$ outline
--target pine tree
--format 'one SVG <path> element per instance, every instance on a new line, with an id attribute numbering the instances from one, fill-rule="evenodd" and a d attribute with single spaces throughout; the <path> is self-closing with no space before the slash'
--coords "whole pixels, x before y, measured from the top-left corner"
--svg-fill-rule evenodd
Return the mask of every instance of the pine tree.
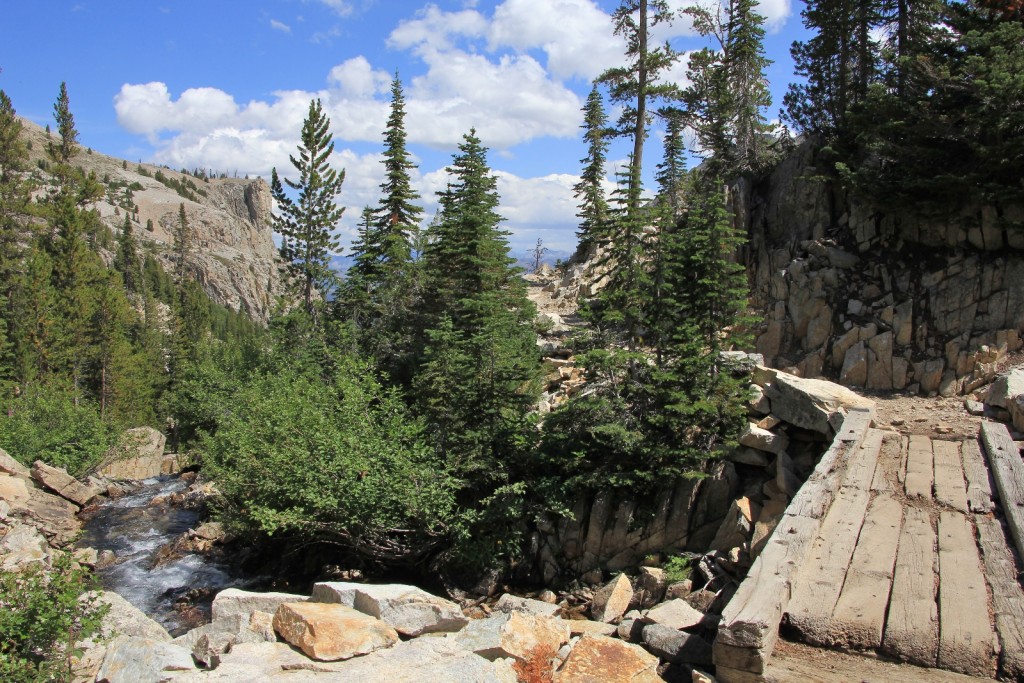
<path id="1" fill-rule="evenodd" d="M 9 354 L 14 322 L 14 297 L 19 285 L 22 268 L 22 226 L 21 219 L 27 210 L 30 199 L 29 185 L 22 177 L 28 157 L 28 151 L 21 137 L 22 125 L 16 114 L 11 101 L 4 91 L 0 89 L 0 389 L 5 396 L 8 392 L 2 382 L 12 376 L 14 370 L 12 366 L 13 360 Z"/>
<path id="2" fill-rule="evenodd" d="M 180 288 L 184 283 L 187 277 L 188 261 L 192 251 L 193 243 L 193 232 L 188 221 L 184 203 L 180 203 L 177 222 L 172 233 L 174 260 L 174 282 Z"/>
<path id="3" fill-rule="evenodd" d="M 660 202 L 667 204 L 674 220 L 679 218 L 683 210 L 686 173 L 686 145 L 683 136 L 686 126 L 685 114 L 678 109 L 666 108 L 659 112 L 666 125 L 663 159 L 658 165 L 655 179 L 658 184 Z"/>
<path id="4" fill-rule="evenodd" d="M 487 165 L 486 151 L 473 131 L 466 135 L 448 171 L 451 177 L 449 189 L 442 193 L 442 213 L 424 257 L 428 280 L 430 325 L 424 363 L 415 383 L 437 448 L 444 453 L 456 471 L 482 487 L 474 493 L 481 496 L 506 481 L 520 445 L 529 432 L 525 416 L 533 402 L 538 367 L 534 334 L 530 325 L 535 312 L 509 251 L 506 231 L 501 229 L 495 178 Z"/>
<path id="5" fill-rule="evenodd" d="M 617 174 L 617 188 L 613 194 L 607 227 L 602 245 L 605 249 L 605 254 L 600 264 L 609 267 L 608 282 L 590 308 L 591 321 L 607 333 L 613 333 L 628 352 L 623 358 L 630 369 L 630 377 L 635 379 L 639 366 L 644 361 L 636 354 L 643 344 L 651 291 L 650 266 L 647 256 L 648 246 L 645 231 L 651 217 L 649 207 L 640 204 L 639 197 L 643 190 L 641 180 L 635 176 L 639 170 L 631 163 Z"/>
<path id="6" fill-rule="evenodd" d="M 77 141 L 78 135 L 70 109 L 66 87 L 63 83 L 53 112 L 58 125 L 58 139 L 49 143 L 48 150 L 59 185 L 49 199 L 48 216 L 53 238 L 50 246 L 53 258 L 52 278 L 60 312 L 58 343 L 52 352 L 56 363 L 70 374 L 76 406 L 90 385 L 89 373 L 94 350 L 89 343 L 89 329 L 103 265 L 96 253 L 91 250 L 87 241 L 92 228 L 98 221 L 93 213 L 85 211 L 82 206 L 95 197 L 95 179 L 86 177 L 71 165 L 80 150 Z"/>
<path id="7" fill-rule="evenodd" d="M 577 215 L 580 219 L 578 231 L 579 243 L 576 252 L 585 256 L 590 250 L 607 218 L 608 207 L 603 185 L 605 174 L 606 153 L 609 145 L 609 136 L 608 123 L 601 95 L 595 82 L 584 106 L 583 138 L 587 145 L 587 156 L 579 161 L 583 165 L 580 181 L 574 185 L 574 196 L 579 202 Z"/>
<path id="8" fill-rule="evenodd" d="M 329 158 L 334 149 L 329 119 L 323 111 L 320 99 L 312 100 L 302 128 L 298 158 L 291 156 L 290 161 L 300 176 L 296 182 L 285 177 L 285 184 L 298 193 L 297 202 L 287 195 L 275 167 L 272 171 L 271 190 L 280 212 L 274 219 L 274 229 L 282 236 L 281 255 L 286 265 L 287 273 L 295 287 L 308 315 L 314 316 L 314 296 L 326 297 L 337 279 L 330 267 L 330 256 L 340 250 L 340 241 L 332 232 L 342 217 L 345 208 L 337 206 L 335 199 L 341 190 L 345 175 L 344 169 L 340 173 L 330 167 Z"/>
<path id="9" fill-rule="evenodd" d="M 872 31 L 878 24 L 878 6 L 876 0 L 808 0 L 801 14 L 804 26 L 813 34 L 808 40 L 794 42 L 791 49 L 797 75 L 807 79 L 802 83 L 791 84 L 784 98 L 784 117 L 801 132 L 825 134 L 831 136 L 842 132 L 846 124 L 848 110 L 863 100 L 870 84 L 878 78 L 878 46 Z"/>
<path id="10" fill-rule="evenodd" d="M 406 147 L 404 96 L 397 73 L 392 83 L 391 111 L 384 134 L 383 161 L 386 179 L 380 186 L 382 197 L 379 205 L 364 215 L 349 277 L 350 281 L 342 295 L 348 316 L 356 323 L 359 346 L 393 384 L 407 386 L 410 379 L 418 325 L 415 299 L 417 295 L 418 267 L 412 256 L 412 243 L 418 234 L 423 209 L 415 203 L 420 197 L 412 188 L 411 172 L 416 168 Z"/>
<path id="11" fill-rule="evenodd" d="M 384 135 L 383 163 L 385 170 L 385 180 L 380 187 L 383 196 L 380 205 L 375 212 L 379 228 L 378 236 L 380 257 L 387 269 L 401 271 L 407 267 L 411 258 L 411 240 L 413 232 L 417 230 L 422 217 L 423 209 L 415 203 L 421 197 L 413 190 L 410 174 L 417 167 L 410 158 L 406 145 L 407 135 L 405 129 L 405 101 L 401 83 L 396 72 L 391 88 L 391 108 Z"/>
<path id="12" fill-rule="evenodd" d="M 139 257 L 131 219 L 126 216 L 118 242 L 118 246 L 113 265 L 116 270 L 122 274 L 124 288 L 129 292 L 136 294 L 141 293 L 144 285 Z"/>
<path id="13" fill-rule="evenodd" d="M 744 267 L 736 261 L 736 254 L 743 241 L 725 207 L 723 185 L 719 179 L 695 172 L 684 221 L 677 229 L 661 232 L 664 281 L 661 288 L 659 333 L 656 340 L 655 359 L 636 399 L 644 425 L 645 451 L 651 462 L 662 463 L 664 471 L 681 472 L 694 467 L 734 440 L 744 420 L 745 382 L 724 360 L 721 352 L 742 338 L 738 333 L 744 328 L 748 289 Z"/>
<path id="14" fill-rule="evenodd" d="M 639 183 L 642 167 L 644 142 L 647 136 L 650 115 L 649 106 L 659 99 L 676 99 L 680 92 L 673 83 L 659 83 L 659 78 L 679 59 L 680 54 L 667 43 L 653 48 L 649 45 L 651 28 L 661 22 L 671 22 L 673 15 L 666 0 L 623 0 L 612 16 L 616 34 L 623 37 L 627 44 L 626 55 L 628 62 L 626 66 L 611 68 L 599 75 L 596 82 L 608 86 L 611 101 L 623 106 L 616 130 L 616 134 L 631 136 L 633 143 L 631 162 L 637 170 L 628 176 Z M 639 203 L 640 193 L 633 187 L 630 194 Z"/>
<path id="15" fill-rule="evenodd" d="M 756 12 L 753 0 L 730 0 L 723 6 L 707 7 L 695 6 L 686 10 L 693 18 L 695 28 L 700 34 L 713 40 L 714 45 L 691 54 L 686 73 L 691 83 L 684 95 L 691 125 L 694 129 L 703 155 L 715 168 L 708 171 L 723 175 L 761 170 L 766 164 L 767 137 L 771 129 L 762 113 L 772 104 L 764 70 L 772 63 L 763 54 L 764 18 Z"/>

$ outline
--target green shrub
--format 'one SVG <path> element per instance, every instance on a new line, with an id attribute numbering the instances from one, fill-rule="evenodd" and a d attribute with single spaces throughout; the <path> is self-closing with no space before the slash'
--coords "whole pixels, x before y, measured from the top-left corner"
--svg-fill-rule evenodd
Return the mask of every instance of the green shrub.
<path id="1" fill-rule="evenodd" d="M 667 560 L 663 566 L 666 579 L 669 584 L 681 582 L 691 577 L 691 567 L 692 559 L 684 556 L 673 556 Z"/>
<path id="2" fill-rule="evenodd" d="M 96 594 L 82 595 L 92 587 L 91 576 L 75 566 L 66 554 L 55 560 L 48 572 L 37 566 L 21 572 L 0 572 L 0 679 L 8 683 L 32 683 L 46 681 L 72 681 L 71 658 L 75 655 L 74 644 L 95 634 L 108 607 L 99 603 Z"/>
<path id="3" fill-rule="evenodd" d="M 449 535 L 455 514 L 455 484 L 432 448 L 426 445 L 419 422 L 411 417 L 398 397 L 382 389 L 365 364 L 337 353 L 323 367 L 294 365 L 253 374 L 232 400 L 214 435 L 205 440 L 202 449 L 204 470 L 211 474 L 224 498 L 223 517 L 237 526 L 306 543 L 331 543 L 373 560 L 393 564 L 407 564 L 423 559 Z"/>
<path id="4" fill-rule="evenodd" d="M 80 400 L 77 406 L 72 395 L 55 387 L 44 387 L 32 390 L 13 401 L 7 414 L 0 416 L 0 445 L 23 464 L 30 465 L 36 458 L 54 466 L 66 468 L 74 477 L 84 474 L 97 465 L 116 438 L 116 427 L 101 420 L 98 409 L 90 402 Z"/>

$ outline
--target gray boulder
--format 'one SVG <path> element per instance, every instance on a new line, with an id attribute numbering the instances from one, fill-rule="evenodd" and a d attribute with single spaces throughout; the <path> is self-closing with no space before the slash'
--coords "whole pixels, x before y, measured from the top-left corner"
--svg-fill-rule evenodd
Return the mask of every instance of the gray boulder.
<path id="1" fill-rule="evenodd" d="M 177 672 L 194 671 L 196 667 L 189 651 L 166 642 L 130 636 L 119 636 L 107 645 L 105 655 L 96 678 L 96 683 L 160 683 L 171 680 Z"/>
<path id="2" fill-rule="evenodd" d="M 651 624 L 644 627 L 643 632 L 643 640 L 648 650 L 662 659 L 677 664 L 708 665 L 712 663 L 712 646 L 700 636 L 677 630 L 661 624 Z"/>
<path id="3" fill-rule="evenodd" d="M 363 613 L 384 621 L 404 636 L 413 637 L 432 632 L 452 632 L 461 630 L 469 621 L 456 603 L 433 595 L 413 586 L 398 584 L 358 584 L 346 582 L 326 582 L 315 584 L 310 600 L 314 602 L 336 603 L 351 607 Z"/>

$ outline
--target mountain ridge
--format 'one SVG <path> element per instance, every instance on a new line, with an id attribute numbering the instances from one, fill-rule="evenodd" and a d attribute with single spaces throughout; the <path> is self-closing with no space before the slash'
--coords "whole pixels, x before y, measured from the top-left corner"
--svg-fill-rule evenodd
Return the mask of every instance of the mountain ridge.
<path id="1" fill-rule="evenodd" d="M 261 179 L 196 176 L 153 164 L 127 161 L 82 146 L 73 163 L 87 172 L 94 172 L 104 188 L 105 195 L 89 207 L 97 211 L 102 222 L 116 236 L 122 231 L 126 213 L 132 217 L 137 239 L 153 252 L 169 273 L 173 268 L 173 236 L 182 204 L 193 236 L 193 247 L 185 263 L 211 300 L 263 322 L 268 320 L 283 289 L 279 268 L 280 262 L 271 227 L 272 201 L 269 185 Z M 30 162 L 35 173 L 42 173 L 46 181 L 48 131 L 21 117 L 24 138 L 29 144 Z"/>

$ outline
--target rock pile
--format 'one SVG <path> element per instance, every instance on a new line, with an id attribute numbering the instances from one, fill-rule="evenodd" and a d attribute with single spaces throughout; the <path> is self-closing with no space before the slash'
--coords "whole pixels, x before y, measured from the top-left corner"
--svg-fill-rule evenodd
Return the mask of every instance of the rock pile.
<path id="1" fill-rule="evenodd" d="M 582 683 L 595 681 L 656 682 L 669 666 L 707 666 L 711 661 L 710 637 L 718 620 L 693 607 L 686 599 L 674 598 L 651 609 L 627 609 L 645 599 L 659 603 L 665 595 L 664 576 L 655 595 L 634 589 L 628 577 L 621 574 L 600 591 L 606 598 L 591 607 L 605 622 L 560 618 L 560 608 L 541 601 L 504 595 L 487 617 L 467 620 L 458 605 L 411 586 L 361 584 L 340 582 L 316 584 L 310 596 L 229 589 L 218 594 L 213 605 L 213 621 L 172 640 L 164 630 L 115 595 L 103 595 L 112 608 L 105 631 L 117 636 L 105 645 L 93 646 L 83 660 L 79 679 L 104 683 L 137 683 L 141 681 L 236 682 L 261 680 L 350 681 L 516 682 L 527 669 L 543 673 L 555 683 Z"/>
<path id="2" fill-rule="evenodd" d="M 1015 433 L 1014 438 L 1018 440 L 1024 439 L 1024 367 L 1015 367 L 999 375 L 991 385 L 983 392 L 979 392 L 978 398 L 982 400 L 983 404 L 969 399 L 965 400 L 965 407 L 970 411 L 983 414 L 993 419 L 1011 424 Z"/>

